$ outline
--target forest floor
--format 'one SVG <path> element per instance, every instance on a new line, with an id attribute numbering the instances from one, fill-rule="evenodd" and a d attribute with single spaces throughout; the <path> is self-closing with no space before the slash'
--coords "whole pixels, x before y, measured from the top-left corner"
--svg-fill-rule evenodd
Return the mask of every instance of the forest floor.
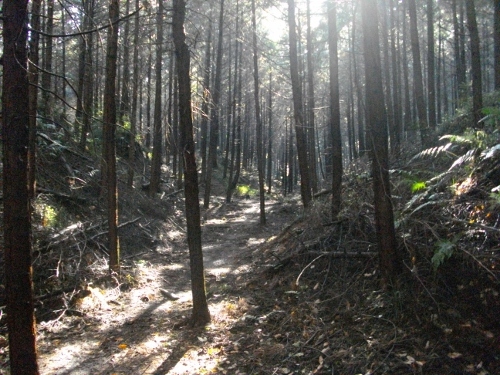
<path id="1" fill-rule="evenodd" d="M 44 167 L 39 174 L 39 195 L 35 204 L 33 261 L 40 373 L 50 375 L 138 375 L 223 374 L 246 375 L 287 374 L 398 375 L 402 374 L 455 375 L 500 375 L 500 199 L 490 191 L 500 184 L 500 152 L 476 162 L 472 173 L 466 170 L 441 175 L 437 178 L 414 176 L 429 181 L 426 190 L 414 192 L 407 186 L 410 172 L 403 169 L 392 175 L 393 195 L 397 215 L 398 245 L 406 266 L 393 289 L 384 290 L 380 287 L 371 191 L 367 164 L 354 165 L 343 180 L 343 209 L 339 221 L 332 221 L 329 214 L 330 194 L 319 194 L 305 214 L 298 196 L 266 196 L 267 225 L 259 225 L 259 201 L 250 176 L 243 177 L 248 190 L 235 195 L 232 203 L 225 203 L 223 179 L 215 175 L 210 209 L 202 211 L 202 235 L 208 300 L 212 323 L 200 329 L 182 325 L 191 314 L 191 294 L 182 193 L 165 177 L 162 193 L 151 199 L 139 189 L 120 188 L 120 242 L 122 250 L 122 275 L 108 275 L 105 211 L 94 188 L 97 184 L 90 159 L 62 149 L 60 154 L 42 154 Z M 8 374 L 8 347 L 5 317 L 0 316 L 0 374 Z M 77 186 L 81 179 L 67 180 L 68 171 L 85 176 L 85 186 Z M 416 160 L 411 166 L 417 170 L 428 162 Z M 446 188 L 453 176 L 453 189 Z"/>
<path id="2" fill-rule="evenodd" d="M 420 291 L 393 293 L 382 292 L 378 284 L 374 250 L 335 256 L 336 252 L 314 252 L 314 246 L 322 236 L 317 227 L 325 225 L 311 211 L 305 221 L 298 197 L 266 201 L 267 225 L 259 225 L 259 202 L 257 196 L 237 197 L 227 205 L 222 197 L 213 197 L 210 210 L 202 211 L 203 245 L 209 307 L 213 321 L 207 327 L 194 329 L 182 325 L 191 312 L 191 300 L 188 253 L 181 215 L 165 225 L 162 239 L 152 251 L 134 253 L 124 263 L 125 282 L 100 287 L 89 282 L 85 294 L 72 298 L 76 301 L 59 316 L 38 324 L 39 363 L 41 374 L 173 375 L 206 374 L 495 374 L 500 370 L 500 332 L 496 323 L 492 321 L 499 311 L 498 295 L 495 288 L 471 275 L 462 275 L 468 281 L 456 287 L 464 293 L 457 296 L 436 296 L 433 302 L 419 294 L 424 284 L 412 287 Z"/>
<path id="3" fill-rule="evenodd" d="M 102 288 L 89 285 L 73 306 L 57 318 L 38 324 L 39 365 L 42 374 L 171 374 L 239 373 L 240 364 L 249 362 L 249 353 L 239 348 L 247 339 L 244 334 L 230 332 L 240 322 L 245 322 L 245 316 L 254 303 L 249 282 L 255 278 L 253 252 L 263 243 L 281 231 L 287 223 L 297 217 L 298 202 L 291 200 L 285 203 L 269 199 L 266 203 L 268 225 L 259 225 L 259 197 L 235 199 L 227 205 L 221 197 L 214 197 L 209 211 L 203 211 L 203 246 L 209 307 L 213 322 L 203 329 L 194 330 L 184 327 L 177 327 L 191 312 L 191 296 L 189 272 L 189 258 L 184 231 L 180 226 L 169 224 L 163 234 L 169 245 L 133 257 L 133 274 L 128 276 L 131 286 L 124 291 L 120 287 Z M 253 323 L 244 323 L 250 330 L 259 330 Z"/>

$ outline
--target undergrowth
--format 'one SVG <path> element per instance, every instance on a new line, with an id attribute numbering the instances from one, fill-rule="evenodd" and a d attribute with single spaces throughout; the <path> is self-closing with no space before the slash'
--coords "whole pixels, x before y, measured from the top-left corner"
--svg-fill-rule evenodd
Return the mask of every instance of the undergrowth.
<path id="1" fill-rule="evenodd" d="M 500 184 L 500 152 L 498 126 L 498 111 L 489 110 L 482 130 L 465 130 L 451 123 L 442 126 L 448 132 L 440 137 L 440 144 L 409 157 L 397 160 L 391 174 L 398 243 L 405 267 L 399 283 L 390 291 L 381 291 L 378 281 L 378 265 L 370 177 L 359 172 L 369 170 L 368 161 L 358 160 L 343 178 L 343 208 L 339 220 L 332 223 L 329 217 L 329 200 L 323 197 L 316 201 L 308 212 L 262 249 L 261 257 L 265 278 L 263 290 L 256 290 L 260 308 L 251 316 L 262 316 L 256 321 L 268 346 L 284 345 L 285 349 L 273 358 L 291 373 L 392 374 L 410 373 L 439 374 L 500 374 L 500 325 L 496 316 L 500 308 L 500 240 L 499 188 Z M 266 364 L 262 361 L 257 364 L 264 370 Z"/>

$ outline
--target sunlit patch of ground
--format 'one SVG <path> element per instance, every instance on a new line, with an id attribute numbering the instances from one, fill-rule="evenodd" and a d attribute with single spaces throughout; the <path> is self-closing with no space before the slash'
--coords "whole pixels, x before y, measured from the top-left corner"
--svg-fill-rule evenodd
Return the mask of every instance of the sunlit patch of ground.
<path id="1" fill-rule="evenodd" d="M 265 242 L 265 239 L 261 238 L 249 238 L 247 241 L 248 246 L 253 246 L 261 244 Z"/>
<path id="2" fill-rule="evenodd" d="M 210 212 L 202 228 L 205 269 L 209 308 L 212 319 L 211 325 L 201 330 L 193 330 L 187 327 L 175 328 L 177 324 L 190 316 L 192 305 L 191 285 L 189 278 L 189 259 L 185 232 L 174 226 L 167 229 L 164 236 L 167 240 L 163 247 L 134 260 L 132 266 L 125 267 L 127 289 L 122 291 L 115 284 L 111 287 L 91 285 L 92 293 L 73 307 L 76 315 L 62 314 L 59 320 L 39 325 L 40 371 L 44 374 L 120 375 L 183 374 L 237 374 L 239 363 L 234 353 L 238 352 L 238 342 L 232 342 L 233 336 L 230 331 L 235 324 L 248 324 L 241 320 L 250 307 L 245 287 L 252 262 L 250 253 L 269 236 L 269 227 L 260 226 L 258 220 L 258 201 L 246 200 L 232 205 L 219 204 L 218 209 Z"/>
<path id="3" fill-rule="evenodd" d="M 232 300 L 223 300 L 217 303 L 211 303 L 209 307 L 212 318 L 212 324 L 206 328 L 205 332 L 199 334 L 196 338 L 196 345 L 188 349 L 178 362 L 168 373 L 169 375 L 214 374 L 228 374 L 233 373 L 227 368 L 232 366 L 224 350 L 224 347 L 214 338 L 219 337 L 227 337 L 228 330 L 244 313 L 248 308 L 248 302 L 243 298 Z"/>

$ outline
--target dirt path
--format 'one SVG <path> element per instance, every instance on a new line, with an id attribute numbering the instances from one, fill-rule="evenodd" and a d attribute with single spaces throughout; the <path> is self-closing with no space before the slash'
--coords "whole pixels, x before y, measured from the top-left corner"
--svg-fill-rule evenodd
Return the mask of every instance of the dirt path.
<path id="1" fill-rule="evenodd" d="M 266 202 L 268 225 L 264 226 L 259 225 L 258 201 L 254 199 L 238 200 L 230 204 L 223 203 L 222 199 L 214 199 L 211 209 L 203 213 L 203 233 L 205 264 L 210 311 L 212 316 L 212 324 L 203 330 L 174 329 L 175 325 L 190 315 L 191 303 L 188 256 L 182 227 L 173 225 L 164 233 L 170 246 L 158 248 L 153 252 L 134 258 L 129 270 L 128 282 L 130 289 L 123 291 L 124 287 L 106 288 L 89 285 L 90 295 L 77 301 L 76 306 L 59 319 L 39 325 L 39 336 L 40 370 L 42 374 L 189 374 L 226 373 L 237 374 L 239 353 L 237 341 L 244 338 L 239 334 L 231 334 L 231 329 L 241 318 L 252 304 L 252 298 L 247 286 L 248 281 L 255 277 L 252 266 L 257 259 L 253 253 L 258 246 L 274 235 L 296 216 L 298 211 L 276 201 Z"/>

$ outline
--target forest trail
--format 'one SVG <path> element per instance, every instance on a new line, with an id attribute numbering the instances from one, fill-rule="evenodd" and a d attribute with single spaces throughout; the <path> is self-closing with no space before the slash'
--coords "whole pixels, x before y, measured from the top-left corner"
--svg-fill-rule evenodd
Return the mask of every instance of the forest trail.
<path id="1" fill-rule="evenodd" d="M 41 374 L 128 374 L 177 374 L 238 373 L 238 340 L 242 339 L 241 335 L 232 335 L 230 330 L 241 318 L 252 304 L 252 296 L 247 283 L 257 276 L 253 272 L 256 259 L 253 253 L 259 245 L 278 233 L 289 222 L 296 218 L 299 209 L 289 202 L 285 203 L 268 199 L 266 203 L 268 224 L 264 226 L 259 225 L 259 206 L 258 197 L 247 199 L 235 198 L 232 203 L 226 204 L 223 198 L 214 197 L 209 211 L 202 211 L 202 228 L 204 259 L 209 307 L 213 322 L 205 329 L 193 330 L 175 326 L 191 314 L 191 295 L 189 273 L 189 259 L 185 236 L 182 225 L 170 225 L 165 235 L 171 248 L 159 247 L 154 251 L 136 257 L 124 267 L 133 267 L 137 269 L 129 281 L 130 287 L 123 291 L 123 285 L 107 288 L 88 285 L 89 295 L 79 299 L 74 307 L 68 310 L 56 320 L 39 323 L 38 328 L 39 361 Z"/>

